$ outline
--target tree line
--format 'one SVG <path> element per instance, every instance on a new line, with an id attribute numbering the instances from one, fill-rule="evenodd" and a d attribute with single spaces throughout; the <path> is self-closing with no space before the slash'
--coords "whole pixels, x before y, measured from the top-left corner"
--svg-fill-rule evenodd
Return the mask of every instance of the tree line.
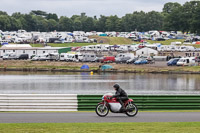
<path id="1" fill-rule="evenodd" d="M 190 1 L 182 5 L 176 2 L 174 3 L 170 2 L 165 4 L 163 8 L 162 12 L 153 11 L 147 12 L 142 11 L 138 12 L 136 11 L 130 14 L 127 14 L 121 18 L 116 15 L 108 16 L 101 15 L 98 19 L 96 16 L 92 17 L 87 16 L 85 13 L 81 13 L 81 15 L 74 15 L 70 18 L 65 16 L 58 17 L 58 15 L 54 13 L 47 13 L 43 11 L 37 10 L 32 11 L 28 14 L 22 14 L 19 12 L 13 13 L 12 15 L 8 15 L 6 12 L 0 11 L 0 30 L 7 31 L 14 31 L 22 29 L 29 31 L 36 31 L 47 32 L 56 30 L 59 31 L 99 31 L 103 32 L 107 31 L 128 32 L 137 30 L 138 31 L 160 30 L 171 31 L 178 31 L 195 33 L 200 34 L 200 1 Z"/>

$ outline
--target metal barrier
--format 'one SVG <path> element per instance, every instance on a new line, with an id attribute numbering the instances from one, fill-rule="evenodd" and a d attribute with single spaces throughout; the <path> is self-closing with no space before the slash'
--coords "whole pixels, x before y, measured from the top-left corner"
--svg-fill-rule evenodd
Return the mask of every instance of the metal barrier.
<path id="1" fill-rule="evenodd" d="M 75 94 L 0 94 L 0 111 L 77 111 L 77 105 L 78 107 L 77 99 L 77 95 Z"/>
<path id="2" fill-rule="evenodd" d="M 100 95 L 87 95 L 65 94 L 0 94 L 0 111 L 94 111 L 94 110 L 96 106 L 101 100 L 102 96 Z M 200 95 L 130 95 L 129 97 L 133 99 L 136 105 L 138 106 L 139 110 L 200 110 Z"/>
<path id="3" fill-rule="evenodd" d="M 129 98 L 132 98 L 137 106 L 138 106 L 139 110 L 200 110 L 200 95 L 130 95 Z M 96 106 L 101 100 L 102 96 L 98 95 L 78 95 L 78 111 L 94 111 L 94 110 Z"/>

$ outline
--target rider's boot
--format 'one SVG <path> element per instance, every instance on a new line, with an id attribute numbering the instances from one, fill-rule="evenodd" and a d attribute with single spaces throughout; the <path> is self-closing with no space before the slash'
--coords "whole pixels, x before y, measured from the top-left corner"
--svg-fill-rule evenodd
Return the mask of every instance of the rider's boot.
<path id="1" fill-rule="evenodd" d="M 124 105 L 123 101 L 119 100 L 119 101 L 122 106 L 120 110 L 120 112 L 125 112 L 126 110 L 125 106 Z"/>

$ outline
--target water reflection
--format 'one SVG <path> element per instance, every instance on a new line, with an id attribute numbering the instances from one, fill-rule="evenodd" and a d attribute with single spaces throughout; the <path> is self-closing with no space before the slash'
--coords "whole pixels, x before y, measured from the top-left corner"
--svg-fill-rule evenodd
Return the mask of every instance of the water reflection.
<path id="1" fill-rule="evenodd" d="M 113 92 L 112 86 L 114 83 L 118 83 L 130 94 L 200 94 L 200 75 L 180 74 L 109 74 L 109 73 L 97 75 L 98 74 L 91 75 L 88 73 L 50 73 L 46 72 L 40 73 L 13 72 L 12 72 L 0 72 L 0 94 L 60 94 L 102 94 L 108 92 Z"/>

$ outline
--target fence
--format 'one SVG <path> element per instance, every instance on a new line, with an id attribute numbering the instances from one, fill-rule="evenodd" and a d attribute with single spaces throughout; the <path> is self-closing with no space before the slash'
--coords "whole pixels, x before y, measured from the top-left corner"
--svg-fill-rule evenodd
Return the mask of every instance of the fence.
<path id="1" fill-rule="evenodd" d="M 0 111 L 77 111 L 77 104 L 78 106 L 77 99 L 77 95 L 75 94 L 57 94 L 59 95 L 51 94 L 0 94 Z"/>
<path id="2" fill-rule="evenodd" d="M 132 95 L 128 97 L 133 99 L 135 104 L 138 106 L 139 110 L 200 110 L 200 95 Z M 81 111 L 85 111 L 94 110 L 96 106 L 101 100 L 101 97 L 103 96 L 95 95 L 78 95 L 78 110 Z"/>
<path id="3" fill-rule="evenodd" d="M 96 106 L 101 100 L 102 96 L 100 95 L 87 95 L 65 94 L 0 94 L 0 111 L 94 111 L 94 110 Z M 200 110 L 200 95 L 130 95 L 132 96 L 128 96 L 133 99 L 136 105 L 138 106 L 139 110 Z"/>

